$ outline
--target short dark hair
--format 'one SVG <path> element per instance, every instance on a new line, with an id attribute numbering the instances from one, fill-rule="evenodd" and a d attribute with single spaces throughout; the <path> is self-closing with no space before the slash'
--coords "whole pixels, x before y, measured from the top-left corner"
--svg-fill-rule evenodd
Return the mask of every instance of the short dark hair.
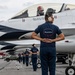
<path id="1" fill-rule="evenodd" d="M 35 44 L 32 44 L 33 47 Z"/>
<path id="2" fill-rule="evenodd" d="M 45 16 L 45 20 L 47 21 L 49 17 L 53 16 L 52 15 L 52 13 L 46 13 Z"/>

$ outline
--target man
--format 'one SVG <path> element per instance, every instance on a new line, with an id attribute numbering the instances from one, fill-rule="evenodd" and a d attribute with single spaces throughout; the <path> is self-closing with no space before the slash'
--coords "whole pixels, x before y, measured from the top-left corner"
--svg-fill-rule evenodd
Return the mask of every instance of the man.
<path id="1" fill-rule="evenodd" d="M 22 53 L 23 64 L 25 64 L 25 55 L 26 54 Z"/>
<path id="2" fill-rule="evenodd" d="M 18 55 L 18 58 L 20 64 L 22 60 L 22 56 L 20 52 Z"/>
<path id="3" fill-rule="evenodd" d="M 25 52 L 24 54 L 25 54 L 26 66 L 30 65 L 29 64 L 29 55 L 30 53 L 27 48 Z"/>
<path id="4" fill-rule="evenodd" d="M 44 8 L 42 6 L 38 6 L 37 9 L 37 16 L 43 16 L 44 14 Z"/>
<path id="5" fill-rule="evenodd" d="M 35 40 L 40 40 L 41 41 L 40 50 L 41 65 L 42 71 L 42 75 L 48 75 L 48 70 L 50 74 L 51 75 L 55 75 L 56 61 L 56 49 L 55 42 L 58 41 L 63 40 L 64 39 L 64 35 L 59 28 L 59 27 L 53 24 L 54 19 L 52 13 L 46 13 L 45 17 L 45 21 L 47 21 L 43 24 L 38 26 L 32 34 L 32 38 L 37 39 Z M 40 33 L 40 37 L 36 35 L 39 33 Z M 56 37 L 56 33 L 58 36 L 59 37 Z"/>
<path id="6" fill-rule="evenodd" d="M 32 61 L 33 71 L 36 71 L 37 69 L 37 53 L 39 52 L 38 49 L 37 49 L 35 44 L 31 45 L 33 46 L 30 51 L 32 55 L 31 57 Z"/>

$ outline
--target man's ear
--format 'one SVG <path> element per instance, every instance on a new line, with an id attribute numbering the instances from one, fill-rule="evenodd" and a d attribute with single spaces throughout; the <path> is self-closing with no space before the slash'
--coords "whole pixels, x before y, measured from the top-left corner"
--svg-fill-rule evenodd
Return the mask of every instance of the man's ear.
<path id="1" fill-rule="evenodd" d="M 48 17 L 48 21 L 50 21 L 51 23 L 52 19 L 51 17 L 50 17 Z"/>

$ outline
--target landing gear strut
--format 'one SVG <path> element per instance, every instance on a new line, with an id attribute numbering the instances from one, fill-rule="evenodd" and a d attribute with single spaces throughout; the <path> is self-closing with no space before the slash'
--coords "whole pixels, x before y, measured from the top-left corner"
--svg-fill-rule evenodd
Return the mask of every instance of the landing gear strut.
<path id="1" fill-rule="evenodd" d="M 72 54 L 70 54 L 68 55 L 69 61 L 69 66 L 66 68 L 65 73 L 67 75 L 75 75 L 75 67 L 71 65 L 73 65 L 73 61 L 72 58 L 73 58 Z"/>

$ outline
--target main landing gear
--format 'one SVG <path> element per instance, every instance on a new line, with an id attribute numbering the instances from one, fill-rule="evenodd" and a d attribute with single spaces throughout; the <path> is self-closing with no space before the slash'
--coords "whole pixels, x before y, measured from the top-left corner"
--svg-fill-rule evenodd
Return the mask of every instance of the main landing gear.
<path id="1" fill-rule="evenodd" d="M 75 67 L 73 66 L 75 63 L 75 55 L 73 54 L 69 54 L 68 56 L 69 66 L 66 68 L 65 73 L 67 75 L 75 75 Z M 73 58 L 73 59 L 72 60 L 72 58 Z"/>

